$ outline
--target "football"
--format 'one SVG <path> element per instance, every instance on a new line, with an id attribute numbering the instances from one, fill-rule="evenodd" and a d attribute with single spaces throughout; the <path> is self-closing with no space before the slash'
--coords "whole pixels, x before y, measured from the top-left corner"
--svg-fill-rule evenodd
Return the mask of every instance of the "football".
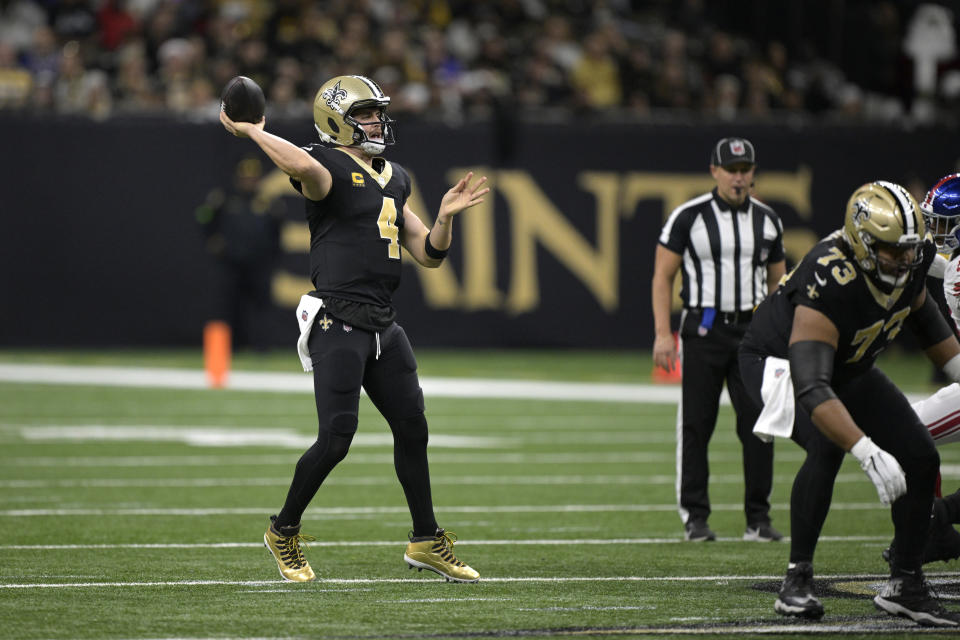
<path id="1" fill-rule="evenodd" d="M 265 106 L 265 98 L 262 90 L 255 81 L 245 76 L 236 76 L 228 82 L 222 93 L 222 108 L 232 121 L 256 123 L 260 121 L 264 114 Z"/>

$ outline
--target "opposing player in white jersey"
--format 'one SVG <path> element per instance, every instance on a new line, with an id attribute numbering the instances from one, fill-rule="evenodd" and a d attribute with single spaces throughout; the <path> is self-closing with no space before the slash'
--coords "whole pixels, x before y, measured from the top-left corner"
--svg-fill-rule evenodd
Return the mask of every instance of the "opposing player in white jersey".
<path id="1" fill-rule="evenodd" d="M 929 275 L 943 278 L 944 296 L 955 326 L 960 328 L 960 172 L 943 177 L 929 191 L 920 205 L 929 231 L 933 234 L 939 254 L 929 271 Z M 960 441 L 960 385 L 954 383 L 941 389 L 930 397 L 913 404 L 914 409 L 927 427 L 937 446 Z M 960 522 L 960 489 L 952 494 L 935 500 L 929 540 L 923 554 L 923 563 L 939 560 L 950 560 L 960 557 L 960 534 L 952 525 Z"/>

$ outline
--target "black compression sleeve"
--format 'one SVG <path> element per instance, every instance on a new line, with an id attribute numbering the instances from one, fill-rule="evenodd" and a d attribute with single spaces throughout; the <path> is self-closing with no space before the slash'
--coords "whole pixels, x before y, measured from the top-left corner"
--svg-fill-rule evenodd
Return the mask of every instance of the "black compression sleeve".
<path id="1" fill-rule="evenodd" d="M 921 307 L 910 313 L 906 320 L 906 324 L 913 334 L 917 337 L 920 348 L 924 350 L 950 337 L 954 334 L 932 296 L 927 294 Z"/>
<path id="2" fill-rule="evenodd" d="M 439 260 L 443 260 L 446 256 L 449 250 L 441 250 L 436 248 L 431 244 L 430 239 L 430 234 L 428 233 L 425 239 L 425 252 L 428 257 Z"/>
<path id="3" fill-rule="evenodd" d="M 790 344 L 789 351 L 790 370 L 796 399 L 799 405 L 810 415 L 817 406 L 826 401 L 837 397 L 830 385 L 833 372 L 833 363 L 836 351 L 830 344 L 818 341 L 806 340 Z"/>

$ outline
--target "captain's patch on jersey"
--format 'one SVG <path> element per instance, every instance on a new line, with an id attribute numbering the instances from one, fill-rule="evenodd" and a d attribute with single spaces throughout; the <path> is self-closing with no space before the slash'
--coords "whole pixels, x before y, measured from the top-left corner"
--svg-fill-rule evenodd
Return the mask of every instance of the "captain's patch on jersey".
<path id="1" fill-rule="evenodd" d="M 351 176 L 353 185 L 360 187 L 365 186 L 365 182 L 363 174 L 356 172 L 352 172 Z"/>

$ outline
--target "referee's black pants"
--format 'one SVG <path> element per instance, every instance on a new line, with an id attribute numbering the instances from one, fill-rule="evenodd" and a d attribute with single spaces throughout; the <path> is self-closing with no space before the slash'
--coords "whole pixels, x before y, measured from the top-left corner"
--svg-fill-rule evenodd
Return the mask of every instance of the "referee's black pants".
<path id="1" fill-rule="evenodd" d="M 736 415 L 736 431 L 741 444 L 745 491 L 744 504 L 747 526 L 753 526 L 770 523 L 769 498 L 772 489 L 773 445 L 762 441 L 751 433 L 761 408 L 746 393 L 738 362 L 738 347 L 748 326 L 748 321 L 726 324 L 719 313 L 712 328 L 702 335 L 698 332 L 701 317 L 695 312 L 685 312 L 681 324 L 682 396 L 677 422 L 677 490 L 680 515 L 684 522 L 706 521 L 711 512 L 708 485 L 709 476 L 708 445 L 716 425 L 720 397 L 725 381 Z"/>

